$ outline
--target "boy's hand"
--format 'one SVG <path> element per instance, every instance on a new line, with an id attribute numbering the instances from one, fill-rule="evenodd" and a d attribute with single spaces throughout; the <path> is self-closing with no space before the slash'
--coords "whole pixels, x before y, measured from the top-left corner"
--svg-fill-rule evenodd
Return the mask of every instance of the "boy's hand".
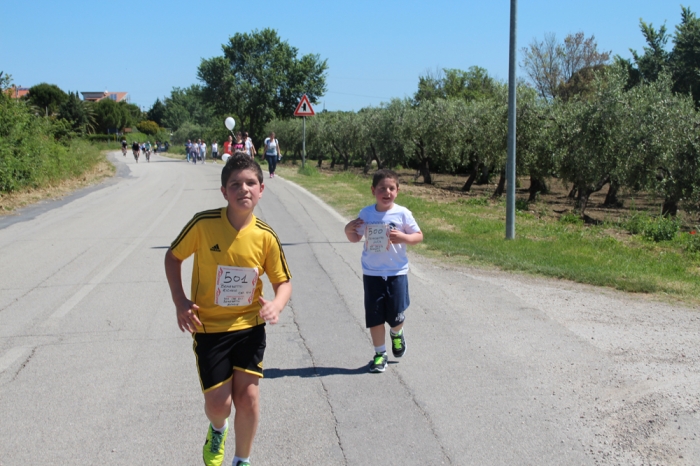
<path id="1" fill-rule="evenodd" d="M 176 305 L 176 314 L 179 328 L 183 332 L 187 331 L 192 334 L 196 331 L 195 325 L 203 326 L 194 312 L 195 311 L 199 310 L 199 307 L 192 301 L 186 299 Z"/>
<path id="2" fill-rule="evenodd" d="M 344 231 L 347 237 L 350 241 L 357 242 L 363 237 L 357 233 L 357 229 L 361 227 L 365 222 L 359 217 L 354 220 L 350 221 L 345 227 Z"/>
<path id="3" fill-rule="evenodd" d="M 259 301 L 262 306 L 259 312 L 260 317 L 268 323 L 273 325 L 278 322 L 279 316 L 282 310 L 274 301 L 266 301 L 263 297 L 259 297 Z"/>
<path id="4" fill-rule="evenodd" d="M 390 231 L 389 239 L 392 244 L 398 244 L 405 243 L 406 241 L 406 234 L 396 229 L 394 229 Z"/>

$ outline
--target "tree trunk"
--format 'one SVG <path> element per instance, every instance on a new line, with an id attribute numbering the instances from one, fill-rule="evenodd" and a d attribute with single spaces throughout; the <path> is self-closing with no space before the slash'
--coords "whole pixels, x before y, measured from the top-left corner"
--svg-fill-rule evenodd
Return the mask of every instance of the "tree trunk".
<path id="1" fill-rule="evenodd" d="M 589 199 L 590 195 L 593 191 L 588 188 L 580 187 L 582 188 L 578 188 L 578 197 L 576 198 L 576 202 L 575 207 L 580 213 L 583 218 Z"/>
<path id="2" fill-rule="evenodd" d="M 570 199 L 575 199 L 578 191 L 578 189 L 576 186 L 572 187 L 572 188 L 567 196 Z"/>
<path id="3" fill-rule="evenodd" d="M 489 180 L 490 172 L 490 166 L 484 164 L 483 166 L 482 164 L 482 170 L 480 175 L 476 183 L 478 185 L 488 184 Z"/>
<path id="4" fill-rule="evenodd" d="M 472 186 L 478 175 L 481 164 L 475 164 L 471 171 L 471 172 L 467 180 L 464 185 L 461 189 L 461 191 L 465 192 L 469 192 L 470 191 Z"/>
<path id="5" fill-rule="evenodd" d="M 320 168 L 322 167 L 323 157 L 324 156 L 319 156 L 318 160 L 317 161 L 317 167 Z"/>
<path id="6" fill-rule="evenodd" d="M 371 151 L 366 154 L 366 161 L 365 165 L 363 169 L 363 174 L 365 174 L 366 175 L 369 171 L 371 167 L 371 164 L 374 159 L 372 153 L 371 155 Z"/>
<path id="7" fill-rule="evenodd" d="M 505 170 L 502 170 L 498 184 L 492 196 L 494 199 L 503 195 L 505 191 L 506 179 L 506 174 Z"/>
<path id="8" fill-rule="evenodd" d="M 620 186 L 617 182 L 611 181 L 604 203 L 604 206 L 611 207 L 621 207 L 622 205 L 618 198 L 617 194 Z"/>
<path id="9" fill-rule="evenodd" d="M 536 177 L 531 175 L 530 180 L 529 195 L 528 202 L 532 202 L 536 200 L 537 193 L 542 193 L 544 194 L 548 192 L 548 188 L 544 179 Z"/>
<path id="10" fill-rule="evenodd" d="M 383 164 L 377 155 L 375 148 L 373 144 L 374 143 L 370 143 L 370 147 L 372 155 L 373 155 L 373 159 L 376 160 L 378 169 L 382 169 L 383 168 Z"/>
<path id="11" fill-rule="evenodd" d="M 432 177 L 430 172 L 429 161 L 427 158 L 424 158 L 421 163 L 420 169 L 420 173 L 422 176 L 425 184 L 432 184 Z"/>
<path id="12" fill-rule="evenodd" d="M 673 199 L 665 198 L 662 208 L 662 216 L 669 216 L 676 217 L 678 210 L 678 202 Z"/>

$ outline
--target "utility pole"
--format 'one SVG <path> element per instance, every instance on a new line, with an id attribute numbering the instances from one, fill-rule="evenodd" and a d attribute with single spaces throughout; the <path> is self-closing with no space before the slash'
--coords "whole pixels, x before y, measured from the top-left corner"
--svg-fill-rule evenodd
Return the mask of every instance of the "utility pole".
<path id="1" fill-rule="evenodd" d="M 507 184 L 506 199 L 506 239 L 515 239 L 515 207 L 516 173 L 516 92 L 517 41 L 516 39 L 517 33 L 517 0 L 511 0 L 510 13 L 510 36 L 509 59 L 509 81 L 508 104 L 508 126 L 507 149 L 506 180 Z"/>

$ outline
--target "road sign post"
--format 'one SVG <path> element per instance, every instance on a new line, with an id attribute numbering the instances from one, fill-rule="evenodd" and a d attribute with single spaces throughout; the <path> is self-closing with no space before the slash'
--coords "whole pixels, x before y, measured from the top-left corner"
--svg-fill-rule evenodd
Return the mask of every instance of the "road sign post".
<path id="1" fill-rule="evenodd" d="M 511 0 L 510 19 L 509 69 L 508 115 L 507 159 L 506 168 L 507 189 L 506 196 L 506 239 L 515 239 L 515 206 L 516 172 L 516 91 L 517 83 L 516 79 L 517 51 L 517 0 Z"/>
<path id="2" fill-rule="evenodd" d="M 305 122 L 306 116 L 314 116 L 315 113 L 307 96 L 304 94 L 301 99 L 295 110 L 294 115 L 298 117 L 303 117 L 303 126 L 302 157 L 302 168 L 305 167 L 305 160 L 306 156 L 305 145 Z"/>

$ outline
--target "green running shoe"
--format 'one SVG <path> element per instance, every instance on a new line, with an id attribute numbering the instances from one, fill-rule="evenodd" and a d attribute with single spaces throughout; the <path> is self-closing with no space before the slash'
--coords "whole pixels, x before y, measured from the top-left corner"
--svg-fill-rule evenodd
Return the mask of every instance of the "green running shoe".
<path id="1" fill-rule="evenodd" d="M 377 373 L 384 372 L 386 368 L 387 364 L 388 357 L 387 357 L 386 353 L 376 353 L 371 363 L 369 368 L 369 372 L 373 373 Z"/>
<path id="2" fill-rule="evenodd" d="M 235 466 L 251 466 L 251 463 L 242 461 L 238 461 Z"/>
<path id="3" fill-rule="evenodd" d="M 227 426 L 223 433 L 217 431 L 210 425 L 203 449 L 203 458 L 205 466 L 221 466 L 224 459 L 224 446 L 229 427 Z"/>
<path id="4" fill-rule="evenodd" d="M 406 346 L 403 328 L 398 334 L 389 333 L 392 341 L 392 353 L 395 358 L 399 358 L 403 356 L 406 350 Z"/>

